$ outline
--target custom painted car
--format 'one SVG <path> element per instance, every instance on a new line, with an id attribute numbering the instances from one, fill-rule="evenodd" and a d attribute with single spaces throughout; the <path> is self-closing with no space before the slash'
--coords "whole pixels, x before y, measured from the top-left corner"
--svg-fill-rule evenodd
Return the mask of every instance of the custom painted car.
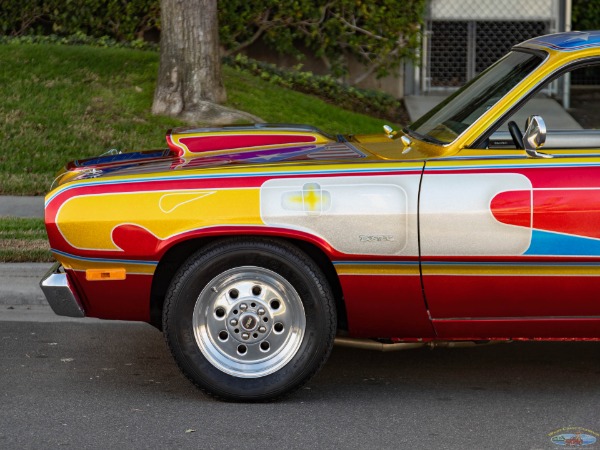
<path id="1" fill-rule="evenodd" d="M 68 163 L 46 198 L 46 226 L 56 265 L 40 283 L 56 314 L 149 322 L 163 331 L 172 354 L 185 375 L 206 392 L 227 400 L 262 400 L 280 397 L 304 384 L 325 362 L 336 337 L 343 343 L 385 348 L 458 342 L 525 339 L 554 340 L 600 339 L 600 132 L 591 129 L 565 130 L 546 128 L 543 111 L 536 111 L 525 124 L 514 121 L 514 114 L 538 94 L 550 91 L 557 78 L 581 67 L 600 64 L 600 32 L 572 32 L 539 37 L 515 46 L 507 55 L 411 125 L 397 132 L 388 127 L 379 135 L 329 135 L 311 127 L 263 124 L 205 129 L 181 129 L 168 132 L 164 150 L 118 153 Z"/>

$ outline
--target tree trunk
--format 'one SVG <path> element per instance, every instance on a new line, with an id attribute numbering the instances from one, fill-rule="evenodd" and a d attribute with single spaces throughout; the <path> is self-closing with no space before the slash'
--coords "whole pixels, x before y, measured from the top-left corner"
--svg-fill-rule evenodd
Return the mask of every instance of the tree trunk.
<path id="1" fill-rule="evenodd" d="M 161 34 L 159 72 L 152 109 L 153 114 L 176 116 L 191 122 L 203 122 L 211 124 L 222 124 L 243 121 L 258 121 L 256 117 L 218 105 L 226 100 L 226 92 L 222 81 L 220 53 L 218 35 L 217 0 L 161 0 Z"/>

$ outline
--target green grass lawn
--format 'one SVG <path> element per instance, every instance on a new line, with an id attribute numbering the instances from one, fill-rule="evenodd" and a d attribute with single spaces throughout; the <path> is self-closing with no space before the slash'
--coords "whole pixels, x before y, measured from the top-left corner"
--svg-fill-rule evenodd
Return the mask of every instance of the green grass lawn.
<path id="1" fill-rule="evenodd" d="M 158 67 L 158 53 L 126 49 L 42 44 L 28 45 L 0 44 L 0 194 L 25 195 L 42 195 L 46 193 L 56 173 L 67 161 L 98 155 L 109 149 L 134 150 L 166 147 L 164 133 L 169 128 L 186 124 L 173 118 L 153 116 L 150 111 Z M 227 105 L 257 115 L 267 122 L 280 123 L 308 123 L 331 133 L 380 133 L 384 121 L 341 109 L 314 97 L 273 85 L 254 76 L 223 66 L 228 98 Z M 52 261 L 42 219 L 0 218 L 0 262 Z"/>
<path id="2" fill-rule="evenodd" d="M 185 124 L 175 119 L 151 115 L 150 110 L 158 66 L 158 53 L 128 49 L 42 44 L 26 45 L 0 44 L 0 186 L 0 194 L 29 195 L 42 195 L 46 193 L 56 172 L 69 160 L 99 155 L 109 149 L 134 150 L 166 147 L 164 136 L 168 128 Z M 228 96 L 227 105 L 257 115 L 267 122 L 312 124 L 330 133 L 360 133 L 381 132 L 384 121 L 344 110 L 317 98 L 273 85 L 249 74 L 238 72 L 225 65 L 224 75 Z"/>
<path id="3" fill-rule="evenodd" d="M 52 261 L 48 242 L 45 227 L 42 219 L 6 218 L 0 218 L 0 262 Z"/>

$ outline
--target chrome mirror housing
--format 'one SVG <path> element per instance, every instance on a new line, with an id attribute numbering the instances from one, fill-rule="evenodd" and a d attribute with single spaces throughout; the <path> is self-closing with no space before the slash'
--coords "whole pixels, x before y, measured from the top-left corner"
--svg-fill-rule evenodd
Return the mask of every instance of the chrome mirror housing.
<path id="1" fill-rule="evenodd" d="M 527 156 L 535 158 L 552 158 L 552 155 L 540 152 L 537 150 L 545 145 L 547 132 L 545 123 L 541 116 L 533 115 L 527 119 L 527 127 L 523 138 L 523 142 Z"/>

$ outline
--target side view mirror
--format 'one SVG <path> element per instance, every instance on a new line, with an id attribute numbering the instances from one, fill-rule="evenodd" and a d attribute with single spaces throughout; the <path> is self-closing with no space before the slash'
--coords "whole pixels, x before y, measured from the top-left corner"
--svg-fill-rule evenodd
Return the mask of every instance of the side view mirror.
<path id="1" fill-rule="evenodd" d="M 523 137 L 523 142 L 525 150 L 528 156 L 534 158 L 551 158 L 554 156 L 537 151 L 543 146 L 546 141 L 546 137 L 547 131 L 545 123 L 541 116 L 535 115 L 531 115 L 527 120 L 526 130 Z"/>

